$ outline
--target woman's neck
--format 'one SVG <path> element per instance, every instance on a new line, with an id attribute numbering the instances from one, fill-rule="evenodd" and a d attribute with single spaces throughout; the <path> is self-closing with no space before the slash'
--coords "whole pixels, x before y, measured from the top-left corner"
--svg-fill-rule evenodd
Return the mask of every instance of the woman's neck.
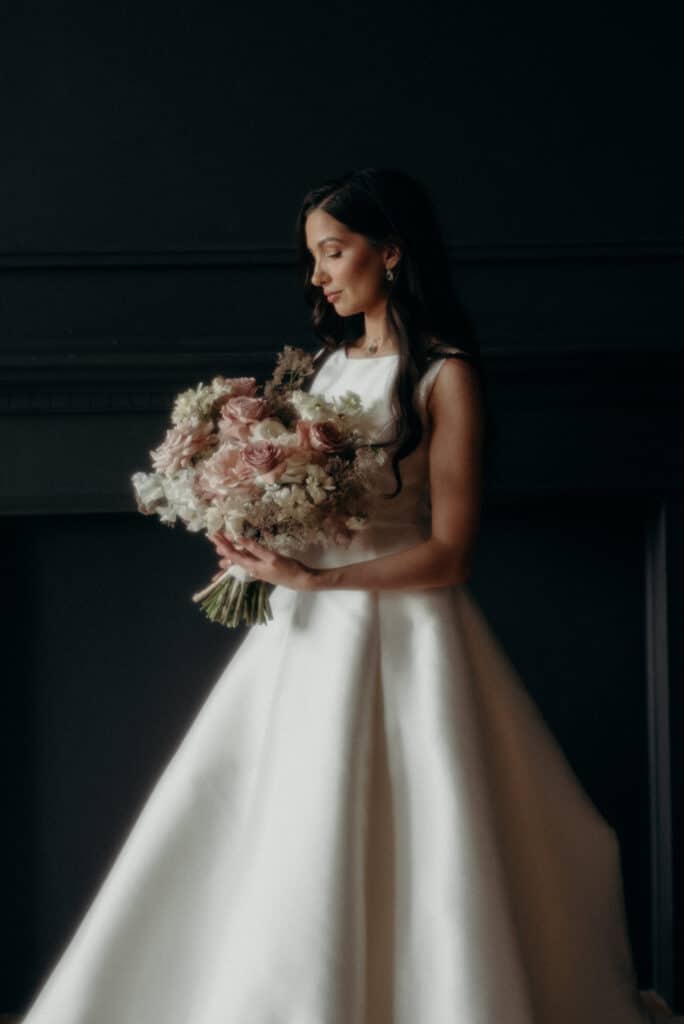
<path id="1" fill-rule="evenodd" d="M 375 334 L 368 332 L 360 337 L 347 348 L 357 349 L 369 356 L 378 356 L 398 353 L 399 347 L 397 339 L 385 331 L 384 333 L 379 332 Z"/>

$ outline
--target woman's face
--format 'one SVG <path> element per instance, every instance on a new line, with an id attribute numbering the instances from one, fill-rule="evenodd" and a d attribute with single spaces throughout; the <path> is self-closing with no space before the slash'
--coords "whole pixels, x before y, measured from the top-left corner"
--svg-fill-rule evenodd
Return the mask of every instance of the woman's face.
<path id="1" fill-rule="evenodd" d="M 386 301 L 385 269 L 395 265 L 396 259 L 390 248 L 378 250 L 371 245 L 364 235 L 351 231 L 324 210 L 316 209 L 307 216 L 305 227 L 306 243 L 313 260 L 312 283 L 329 295 L 337 313 L 344 317 L 366 312 Z"/>

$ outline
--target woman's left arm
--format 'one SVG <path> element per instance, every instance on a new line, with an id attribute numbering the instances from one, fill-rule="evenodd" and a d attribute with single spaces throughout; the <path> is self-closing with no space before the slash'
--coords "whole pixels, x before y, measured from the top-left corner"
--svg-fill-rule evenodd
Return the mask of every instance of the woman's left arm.
<path id="1" fill-rule="evenodd" d="M 430 393 L 427 409 L 430 422 L 429 461 L 432 526 L 431 537 L 413 547 L 365 561 L 329 568 L 306 567 L 300 562 L 271 553 L 255 542 L 243 541 L 246 551 L 235 551 L 232 544 L 215 543 L 233 562 L 251 570 L 259 578 L 301 590 L 341 589 L 404 590 L 446 586 L 465 581 L 470 576 L 472 554 L 478 529 L 481 495 L 482 405 L 476 370 L 464 360 L 447 359 L 437 374 Z"/>

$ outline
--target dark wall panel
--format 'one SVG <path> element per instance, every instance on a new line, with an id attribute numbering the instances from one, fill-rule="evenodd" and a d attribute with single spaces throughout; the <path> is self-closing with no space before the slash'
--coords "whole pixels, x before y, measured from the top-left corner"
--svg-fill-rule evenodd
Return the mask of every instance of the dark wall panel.
<path id="1" fill-rule="evenodd" d="M 427 173 L 446 209 L 450 238 L 473 241 L 682 239 L 682 207 L 673 205 L 680 188 L 678 110 L 680 63 L 673 11 L 580 2 L 553 14 L 546 4 L 401 5 L 384 1 L 315 7 L 306 4 L 230 5 L 204 0 L 190 8 L 151 2 L 97 6 L 78 0 L 51 5 L 6 4 L 2 17 L 3 141 L 7 153 L 0 216 L 8 250 L 173 249 L 282 244 L 303 185 L 350 165 L 389 162 Z"/>
<path id="2" fill-rule="evenodd" d="M 5 750 L 16 803 L 11 845 L 2 850 L 3 878 L 13 880 L 3 933 L 6 944 L 3 1000 L 7 1006 L 20 1007 L 72 929 L 138 812 L 144 798 L 243 634 L 215 627 L 193 604 L 189 595 L 207 583 L 215 569 L 214 549 L 205 539 L 140 516 L 139 515 L 5 517 L 2 550 L 12 552 L 5 586 L 14 599 L 6 602 L 4 625 L 9 642 Z"/>
<path id="3" fill-rule="evenodd" d="M 647 505 L 640 500 L 564 498 L 492 505 L 484 515 L 472 587 L 492 626 L 594 803 L 618 832 L 621 841 L 628 919 L 640 978 L 650 977 L 649 814 L 643 547 Z"/>
<path id="4" fill-rule="evenodd" d="M 0 334 L 0 364 L 27 349 L 56 356 L 93 352 L 120 355 L 150 352 L 227 351 L 236 344 L 258 351 L 282 342 L 308 344 L 308 316 L 290 249 L 273 248 L 249 252 L 227 249 L 213 255 L 191 250 L 168 253 L 35 257 L 12 256 L 0 261 L 0 293 L 3 330 Z M 515 352 L 518 348 L 554 352 L 577 350 L 617 352 L 644 348 L 650 353 L 679 349 L 682 335 L 681 283 L 684 266 L 684 246 L 632 244 L 623 248 L 590 245 L 480 246 L 451 245 L 454 280 L 487 348 Z M 286 234 L 275 242 L 287 246 L 291 239 Z"/>

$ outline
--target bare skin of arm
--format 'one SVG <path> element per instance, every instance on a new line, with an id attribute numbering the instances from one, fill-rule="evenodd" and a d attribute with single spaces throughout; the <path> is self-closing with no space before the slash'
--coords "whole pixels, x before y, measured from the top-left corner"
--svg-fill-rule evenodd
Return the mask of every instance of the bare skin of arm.
<path id="1" fill-rule="evenodd" d="M 479 524 L 481 486 L 482 410 L 476 373 L 466 361 L 448 358 L 437 375 L 430 394 L 427 409 L 431 427 L 429 447 L 430 492 L 432 512 L 432 532 L 428 539 L 412 547 L 367 561 L 323 569 L 306 566 L 302 562 L 270 551 L 254 541 L 243 540 L 239 549 L 223 534 L 215 534 L 211 539 L 222 558 L 219 563 L 225 568 L 231 563 L 243 566 L 256 578 L 297 589 L 310 591 L 328 589 L 405 590 L 447 586 L 465 581 L 470 575 L 471 560 Z"/>

